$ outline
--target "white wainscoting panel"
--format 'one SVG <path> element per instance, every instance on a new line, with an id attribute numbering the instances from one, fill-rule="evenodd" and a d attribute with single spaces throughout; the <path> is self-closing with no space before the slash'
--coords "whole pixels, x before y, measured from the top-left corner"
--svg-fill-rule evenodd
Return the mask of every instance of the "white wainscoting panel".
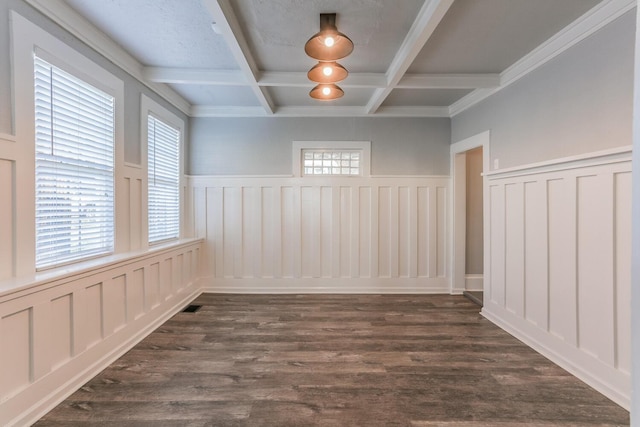
<path id="1" fill-rule="evenodd" d="M 0 280 L 8 279 L 14 275 L 15 264 L 14 251 L 15 242 L 14 223 L 14 204 L 16 184 L 15 173 L 15 139 L 8 136 L 0 134 L 0 199 L 3 203 L 0 203 Z"/>
<path id="2" fill-rule="evenodd" d="M 224 177 L 200 176 L 188 178 L 187 200 L 191 200 L 193 211 L 187 214 L 193 224 L 197 236 L 206 238 L 203 260 L 203 275 L 207 280 L 209 292 L 418 292 L 423 293 L 450 292 L 450 283 L 447 250 L 449 177 L 378 177 L 362 178 Z"/>
<path id="3" fill-rule="evenodd" d="M 489 173 L 490 239 L 489 277 L 485 277 L 489 298 L 485 298 L 483 314 L 623 406 L 628 408 L 630 400 L 630 324 L 631 194 L 631 151 L 627 148 L 547 164 Z"/>
<path id="4" fill-rule="evenodd" d="M 199 294 L 202 286 L 197 282 L 202 241 L 193 239 L 148 251 L 117 256 L 106 262 L 94 261 L 91 266 L 71 272 L 70 268 L 59 274 L 49 272 L 36 276 L 32 280 L 16 279 L 0 282 L 0 369 L 0 426 L 29 425 L 99 372 Z"/>

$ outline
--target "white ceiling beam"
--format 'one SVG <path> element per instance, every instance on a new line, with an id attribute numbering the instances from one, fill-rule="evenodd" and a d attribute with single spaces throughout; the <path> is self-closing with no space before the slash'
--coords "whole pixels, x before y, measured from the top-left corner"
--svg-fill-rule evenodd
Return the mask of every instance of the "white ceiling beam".
<path id="1" fill-rule="evenodd" d="M 266 72 L 265 70 L 262 74 L 258 83 L 262 86 L 300 87 L 311 87 L 316 84 L 309 80 L 306 73 L 296 72 Z M 348 77 L 343 81 L 338 83 L 341 87 L 352 87 L 371 88 L 384 87 L 386 84 L 386 78 L 384 74 L 378 73 L 350 73 Z"/>
<path id="2" fill-rule="evenodd" d="M 375 113 L 393 89 L 399 82 L 409 67 L 421 50 L 455 0 L 427 0 L 423 6 L 386 73 L 387 79 L 387 87 L 376 89 L 366 108 L 368 113 Z"/>
<path id="3" fill-rule="evenodd" d="M 277 108 L 273 114 L 267 114 L 262 107 L 224 107 L 216 106 L 198 105 L 191 108 L 190 117 L 360 117 L 371 116 L 364 107 L 358 106 L 303 106 L 281 107 Z M 417 106 L 413 107 L 382 107 L 372 116 L 381 117 L 449 117 L 449 111 L 448 107 L 436 106 Z"/>
<path id="4" fill-rule="evenodd" d="M 247 86 L 251 84 L 240 70 L 191 69 L 178 68 L 144 67 L 143 74 L 148 81 L 159 83 L 240 86 Z M 406 74 L 401 79 L 396 87 L 406 89 L 462 89 L 493 88 L 500 85 L 500 74 Z M 315 84 L 308 80 L 306 73 L 300 72 L 261 72 L 257 85 L 267 87 L 310 87 Z M 386 75 L 379 73 L 351 73 L 339 86 L 346 88 L 386 88 Z"/>
<path id="5" fill-rule="evenodd" d="M 143 74 L 150 81 L 155 82 L 177 84 L 191 84 L 214 85 L 241 86 L 245 86 L 249 84 L 244 74 L 238 70 L 223 70 L 201 69 L 170 68 L 158 67 L 144 67 Z"/>
<path id="6" fill-rule="evenodd" d="M 261 107 L 237 107 L 219 106 L 197 105 L 192 105 L 190 112 L 190 116 L 193 117 L 262 117 L 271 116 L 272 114 L 268 113 Z"/>
<path id="7" fill-rule="evenodd" d="M 396 86 L 396 88 L 409 89 L 466 89 L 489 88 L 498 87 L 500 84 L 500 74 L 405 74 Z"/>
<path id="8" fill-rule="evenodd" d="M 228 0 L 203 0 L 203 3 L 212 16 L 213 20 L 217 25 L 220 31 L 253 92 L 261 105 L 268 114 L 272 114 L 274 110 L 274 104 L 266 90 L 258 85 L 258 81 L 259 71 L 243 33 L 239 22 Z"/>

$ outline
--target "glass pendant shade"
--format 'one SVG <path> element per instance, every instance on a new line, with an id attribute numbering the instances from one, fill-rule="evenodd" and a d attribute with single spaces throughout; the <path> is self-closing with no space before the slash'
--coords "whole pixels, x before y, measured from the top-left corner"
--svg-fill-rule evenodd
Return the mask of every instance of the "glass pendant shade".
<path id="1" fill-rule="evenodd" d="M 338 86 L 334 84 L 319 84 L 312 89 L 309 93 L 312 98 L 320 100 L 332 100 L 340 98 L 344 95 L 344 91 Z"/>
<path id="2" fill-rule="evenodd" d="M 348 71 L 341 65 L 335 62 L 320 62 L 310 70 L 307 75 L 310 80 L 317 83 L 335 83 L 344 80 L 348 75 Z"/>
<path id="3" fill-rule="evenodd" d="M 320 31 L 310 38 L 305 45 L 305 51 L 307 55 L 320 61 L 335 61 L 343 58 L 349 55 L 353 50 L 354 46 L 352 41 L 345 35 L 337 30 L 335 23 L 336 17 L 335 13 L 320 14 Z"/>

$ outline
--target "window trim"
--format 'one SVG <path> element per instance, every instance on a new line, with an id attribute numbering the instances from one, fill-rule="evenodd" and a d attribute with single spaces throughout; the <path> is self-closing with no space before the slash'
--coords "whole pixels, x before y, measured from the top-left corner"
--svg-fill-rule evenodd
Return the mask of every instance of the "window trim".
<path id="1" fill-rule="evenodd" d="M 67 268 L 60 265 L 46 267 L 36 270 L 35 261 L 35 108 L 33 80 L 34 76 L 34 57 L 36 53 L 48 62 L 111 95 L 115 98 L 114 161 L 114 200 L 115 214 L 113 254 L 124 252 L 128 247 L 129 242 L 127 217 L 120 212 L 129 204 L 125 199 L 126 191 L 123 173 L 124 161 L 124 82 L 102 66 L 45 30 L 30 21 L 12 9 L 10 16 L 12 63 L 14 122 L 17 146 L 17 156 L 20 160 L 15 162 L 15 174 L 20 190 L 15 192 L 15 211 L 20 213 L 14 220 L 14 276 L 32 275 L 37 271 L 46 269 Z M 92 258 L 74 260 L 72 264 L 80 264 Z M 98 257 L 110 256 L 105 254 Z"/>
<path id="2" fill-rule="evenodd" d="M 143 177 L 142 200 L 143 206 L 142 225 L 142 244 L 147 247 L 159 245 L 178 240 L 184 237 L 184 146 L 184 137 L 185 125 L 183 120 L 178 116 L 156 102 L 145 94 L 141 94 L 141 113 L 140 122 L 141 144 L 141 166 Z M 148 118 L 150 115 L 179 130 L 180 135 L 179 140 L 179 217 L 179 234 L 177 238 L 166 239 L 154 242 L 149 242 L 148 205 L 148 186 L 149 182 L 148 171 Z"/>
<path id="3" fill-rule="evenodd" d="M 49 123 L 38 118 L 35 123 L 36 127 L 42 126 L 49 132 L 43 140 L 36 133 L 35 179 L 49 190 L 43 194 L 37 190 L 35 195 L 36 207 L 36 271 L 45 270 L 113 254 L 115 241 L 115 97 L 77 75 L 49 62 L 37 49 L 34 55 L 34 77 L 37 87 L 38 71 L 47 71 L 41 78 L 50 85 L 34 91 L 42 96 L 36 97 L 38 101 L 34 107 L 37 111 L 48 110 L 51 115 Z M 72 135 L 55 137 L 56 131 L 68 134 L 53 120 L 54 110 L 61 108 L 70 108 L 58 116 L 61 123 L 71 126 L 81 123 L 92 126 L 91 131 L 99 132 L 105 122 L 86 122 L 87 116 L 79 112 L 86 101 L 105 102 L 93 114 L 98 116 L 104 113 L 103 107 L 110 108 L 107 118 L 109 126 L 105 139 L 96 135 L 95 141 L 85 141 Z M 68 246 L 53 245 L 52 250 L 47 250 L 46 244 L 41 247 L 43 258 L 38 259 L 38 237 L 62 239 L 57 233 L 64 230 L 57 229 L 53 234 L 47 230 L 51 220 L 49 216 L 38 217 L 38 208 L 42 202 L 45 209 L 66 209 L 52 217 L 63 222 L 69 238 Z M 106 221 L 97 227 L 91 220 L 74 219 L 67 209 L 78 209 L 79 205 L 71 201 L 78 196 L 83 206 L 90 200 L 95 200 L 97 192 L 108 191 L 107 196 L 100 199 L 96 208 L 87 209 Z M 68 196 L 66 202 L 53 202 L 50 197 L 61 198 L 66 191 L 71 191 L 64 181 L 72 181 L 76 185 L 84 181 L 77 173 L 95 175 L 97 180 L 91 188 L 87 187 Z M 70 155 L 64 153 L 76 143 L 84 144 L 85 149 L 97 149 L 91 157 L 82 152 Z M 55 101 L 53 89 L 66 86 L 65 84 L 77 89 Z M 80 231 L 72 243 L 72 230 L 78 226 Z M 38 165 L 57 171 L 38 172 Z M 84 231 L 94 236 L 83 240 Z M 90 249 L 88 247 L 100 244 L 98 248 Z M 87 96 L 74 96 L 80 92 Z M 43 154 L 42 145 L 43 141 L 46 149 Z M 58 169 L 64 171 L 61 176 Z"/>
<path id="4" fill-rule="evenodd" d="M 355 178 L 370 177 L 371 141 L 292 141 L 292 169 L 294 177 L 333 179 L 338 178 Z M 361 174 L 357 175 L 304 175 L 303 150 L 357 150 L 361 152 L 361 161 L 360 159 Z"/>

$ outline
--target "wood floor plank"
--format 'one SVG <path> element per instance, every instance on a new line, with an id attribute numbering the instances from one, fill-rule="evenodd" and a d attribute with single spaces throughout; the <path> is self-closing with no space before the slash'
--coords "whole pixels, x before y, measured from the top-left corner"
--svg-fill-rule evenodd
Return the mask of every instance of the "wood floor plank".
<path id="1" fill-rule="evenodd" d="M 193 303 L 204 306 L 197 312 L 177 314 L 44 417 L 36 426 L 253 426 L 399 426 L 430 427 L 617 426 L 629 424 L 629 413 L 483 318 L 477 306 L 461 296 L 433 295 L 226 295 L 204 294 Z"/>

